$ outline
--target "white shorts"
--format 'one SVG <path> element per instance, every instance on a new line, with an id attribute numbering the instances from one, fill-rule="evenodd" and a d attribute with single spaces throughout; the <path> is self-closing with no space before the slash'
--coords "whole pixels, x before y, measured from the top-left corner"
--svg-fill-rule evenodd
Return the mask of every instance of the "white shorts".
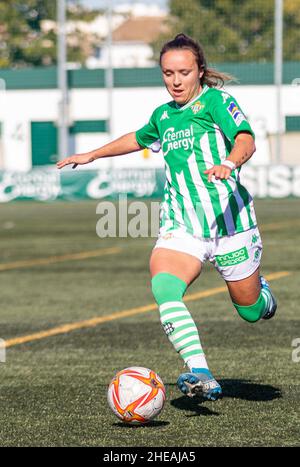
<path id="1" fill-rule="evenodd" d="M 203 263 L 208 260 L 214 265 L 225 281 L 237 281 L 248 277 L 255 272 L 259 266 L 262 252 L 262 242 L 258 228 L 255 227 L 246 231 L 229 236 L 217 238 L 199 238 L 188 233 L 182 229 L 177 229 L 165 234 L 160 234 L 154 248 L 166 248 L 189 254 L 197 258 Z"/>

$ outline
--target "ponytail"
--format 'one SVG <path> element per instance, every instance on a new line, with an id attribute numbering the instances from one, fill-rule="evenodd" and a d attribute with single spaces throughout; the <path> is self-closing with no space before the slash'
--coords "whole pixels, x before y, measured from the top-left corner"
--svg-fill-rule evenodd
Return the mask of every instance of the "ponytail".
<path id="1" fill-rule="evenodd" d="M 214 87 L 221 88 L 224 86 L 225 82 L 227 82 L 235 80 L 235 79 L 232 75 L 225 73 L 219 72 L 216 70 L 212 68 L 204 68 L 204 73 L 200 80 L 202 87 L 204 83 L 205 84 L 209 87 Z"/>

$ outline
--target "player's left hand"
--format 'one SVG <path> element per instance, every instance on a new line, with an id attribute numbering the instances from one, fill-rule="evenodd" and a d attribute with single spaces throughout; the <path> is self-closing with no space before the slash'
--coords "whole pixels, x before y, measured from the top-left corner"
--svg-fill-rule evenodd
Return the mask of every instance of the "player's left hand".
<path id="1" fill-rule="evenodd" d="M 217 181 L 219 179 L 223 179 L 227 180 L 230 176 L 231 174 L 231 170 L 229 167 L 221 165 L 214 165 L 213 167 L 204 171 L 205 172 L 203 173 L 208 175 L 208 182 L 212 182 L 213 181 L 212 179 L 213 175 Z"/>

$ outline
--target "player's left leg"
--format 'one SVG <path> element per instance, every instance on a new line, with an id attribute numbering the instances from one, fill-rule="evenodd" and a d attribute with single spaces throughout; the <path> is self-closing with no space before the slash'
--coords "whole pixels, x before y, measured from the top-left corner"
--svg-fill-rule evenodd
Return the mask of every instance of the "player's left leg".
<path id="1" fill-rule="evenodd" d="M 262 250 L 262 243 L 258 229 L 254 228 L 247 231 L 219 239 L 216 244 L 214 254 L 211 260 L 214 264 L 226 282 L 234 306 L 237 310 L 240 316 L 245 320 L 253 323 L 261 319 L 270 319 L 275 313 L 277 305 L 274 295 L 273 295 L 267 282 L 259 273 L 259 269 Z"/>
<path id="2" fill-rule="evenodd" d="M 261 319 L 269 319 L 274 316 L 277 306 L 275 298 L 273 295 L 267 282 L 263 277 L 259 275 L 259 267 L 255 272 L 245 279 L 234 281 L 226 281 L 231 298 L 234 305 L 240 316 L 245 320 L 253 323 Z"/>

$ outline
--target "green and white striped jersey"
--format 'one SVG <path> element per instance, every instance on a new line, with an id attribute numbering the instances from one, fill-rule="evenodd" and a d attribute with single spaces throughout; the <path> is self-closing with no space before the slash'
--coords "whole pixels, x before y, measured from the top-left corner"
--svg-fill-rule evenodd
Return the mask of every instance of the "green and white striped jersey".
<path id="1" fill-rule="evenodd" d="M 173 101 L 159 107 L 154 111 L 148 124 L 136 132 L 137 142 L 143 147 L 150 147 L 159 140 L 164 157 L 166 174 L 166 181 L 163 201 L 161 207 L 161 230 L 166 233 L 180 227 L 197 237 L 206 238 L 213 238 L 231 235 L 248 230 L 256 225 L 256 221 L 252 198 L 239 181 L 239 170 L 234 170 L 228 180 L 215 180 L 209 183 L 205 170 L 222 163 L 229 154 L 234 144 L 236 135 L 243 130 L 255 136 L 242 111 L 233 97 L 223 90 L 209 88 L 206 84 L 199 95 L 185 105 L 180 107 Z"/>

